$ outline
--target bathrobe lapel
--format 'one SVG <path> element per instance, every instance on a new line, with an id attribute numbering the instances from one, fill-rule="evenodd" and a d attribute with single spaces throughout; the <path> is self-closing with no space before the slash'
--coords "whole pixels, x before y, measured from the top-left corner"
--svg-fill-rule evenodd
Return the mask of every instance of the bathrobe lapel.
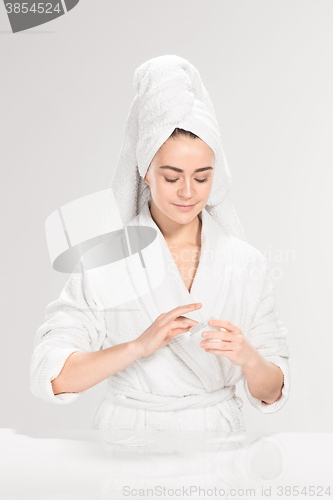
<path id="1" fill-rule="evenodd" d="M 129 226 L 141 227 L 145 226 L 155 229 L 156 237 L 152 243 L 144 248 L 141 252 L 133 254 L 126 259 L 127 268 L 133 287 L 147 319 L 147 328 L 161 314 L 182 305 L 202 302 L 202 309 L 190 313 L 185 316 L 200 322 L 209 316 L 218 317 L 226 299 L 230 277 L 230 244 L 229 239 L 220 225 L 216 222 L 205 208 L 202 211 L 201 252 L 199 263 L 190 292 L 188 291 L 161 231 L 152 218 L 147 201 L 140 213 L 126 226 L 129 231 Z M 211 391 L 222 386 L 222 376 L 219 363 L 209 355 L 200 347 L 199 342 L 194 342 L 188 334 L 178 334 L 167 346 L 178 356 L 198 375 L 206 390 Z"/>

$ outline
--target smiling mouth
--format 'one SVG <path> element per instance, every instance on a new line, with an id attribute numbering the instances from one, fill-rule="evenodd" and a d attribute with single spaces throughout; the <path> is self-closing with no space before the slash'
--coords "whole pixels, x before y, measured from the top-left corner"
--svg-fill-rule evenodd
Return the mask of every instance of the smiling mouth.
<path id="1" fill-rule="evenodd" d="M 188 207 L 196 205 L 194 204 L 186 205 L 182 205 L 174 204 L 177 206 L 184 207 Z"/>

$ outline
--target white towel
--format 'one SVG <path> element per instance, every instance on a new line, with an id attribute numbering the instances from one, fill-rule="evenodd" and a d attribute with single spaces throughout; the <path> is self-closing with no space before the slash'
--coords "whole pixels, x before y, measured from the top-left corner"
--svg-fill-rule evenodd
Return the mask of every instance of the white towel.
<path id="1" fill-rule="evenodd" d="M 133 82 L 136 93 L 128 114 L 121 150 L 111 182 L 109 196 L 106 201 L 102 218 L 100 233 L 107 232 L 115 215 L 114 199 L 116 200 L 118 211 L 125 225 L 138 214 L 146 202 L 151 199 L 149 186 L 143 181 L 149 165 L 159 148 L 168 138 L 176 127 L 191 131 L 198 136 L 211 147 L 215 155 L 215 166 L 213 184 L 206 208 L 215 220 L 221 224 L 225 231 L 246 241 L 245 234 L 229 195 L 232 180 L 230 170 L 222 146 L 219 128 L 212 102 L 197 70 L 189 61 L 176 55 L 164 55 L 147 60 L 135 70 Z"/>

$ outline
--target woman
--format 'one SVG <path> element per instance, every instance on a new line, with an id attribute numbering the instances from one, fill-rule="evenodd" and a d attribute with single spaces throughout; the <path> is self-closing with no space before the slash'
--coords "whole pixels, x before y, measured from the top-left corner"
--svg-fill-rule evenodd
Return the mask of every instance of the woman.
<path id="1" fill-rule="evenodd" d="M 115 204 L 126 230 L 121 233 L 122 247 L 131 250 L 118 262 L 86 270 L 82 259 L 82 272 L 71 276 L 58 300 L 48 305 L 44 324 L 37 331 L 31 366 L 31 390 L 37 396 L 54 403 L 70 403 L 89 388 L 103 380 L 108 379 L 107 394 L 94 414 L 94 429 L 140 429 L 245 431 L 240 399 L 235 393 L 235 386 L 242 378 L 249 401 L 263 413 L 278 411 L 288 399 L 290 379 L 286 338 L 287 330 L 282 324 L 267 261 L 261 253 L 246 242 L 242 227 L 229 198 L 231 178 L 221 144 L 219 130 L 212 104 L 198 72 L 188 61 L 177 56 L 168 55 L 151 59 L 138 67 L 133 78 L 136 94 L 127 121 L 122 149 L 112 181 L 109 199 L 105 206 L 100 234 L 119 228 L 115 222 Z M 211 316 L 215 318 L 201 335 L 201 342 L 189 334 L 189 328 Z M 147 245 L 148 234 L 155 234 Z M 134 245 L 132 234 L 139 235 Z"/>

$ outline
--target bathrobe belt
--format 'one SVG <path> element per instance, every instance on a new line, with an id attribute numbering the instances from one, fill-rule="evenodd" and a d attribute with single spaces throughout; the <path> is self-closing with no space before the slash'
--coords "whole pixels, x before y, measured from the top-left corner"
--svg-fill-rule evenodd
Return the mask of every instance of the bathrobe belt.
<path id="1" fill-rule="evenodd" d="M 108 380 L 109 387 L 105 398 L 116 405 L 138 409 L 144 409 L 156 411 L 173 411 L 209 407 L 224 402 L 228 401 L 234 398 L 239 408 L 242 406 L 242 399 L 235 395 L 235 386 L 226 386 L 211 392 L 206 391 L 200 394 L 194 394 L 178 396 L 165 396 L 149 393 L 129 387 L 126 387 L 114 380 Z"/>

